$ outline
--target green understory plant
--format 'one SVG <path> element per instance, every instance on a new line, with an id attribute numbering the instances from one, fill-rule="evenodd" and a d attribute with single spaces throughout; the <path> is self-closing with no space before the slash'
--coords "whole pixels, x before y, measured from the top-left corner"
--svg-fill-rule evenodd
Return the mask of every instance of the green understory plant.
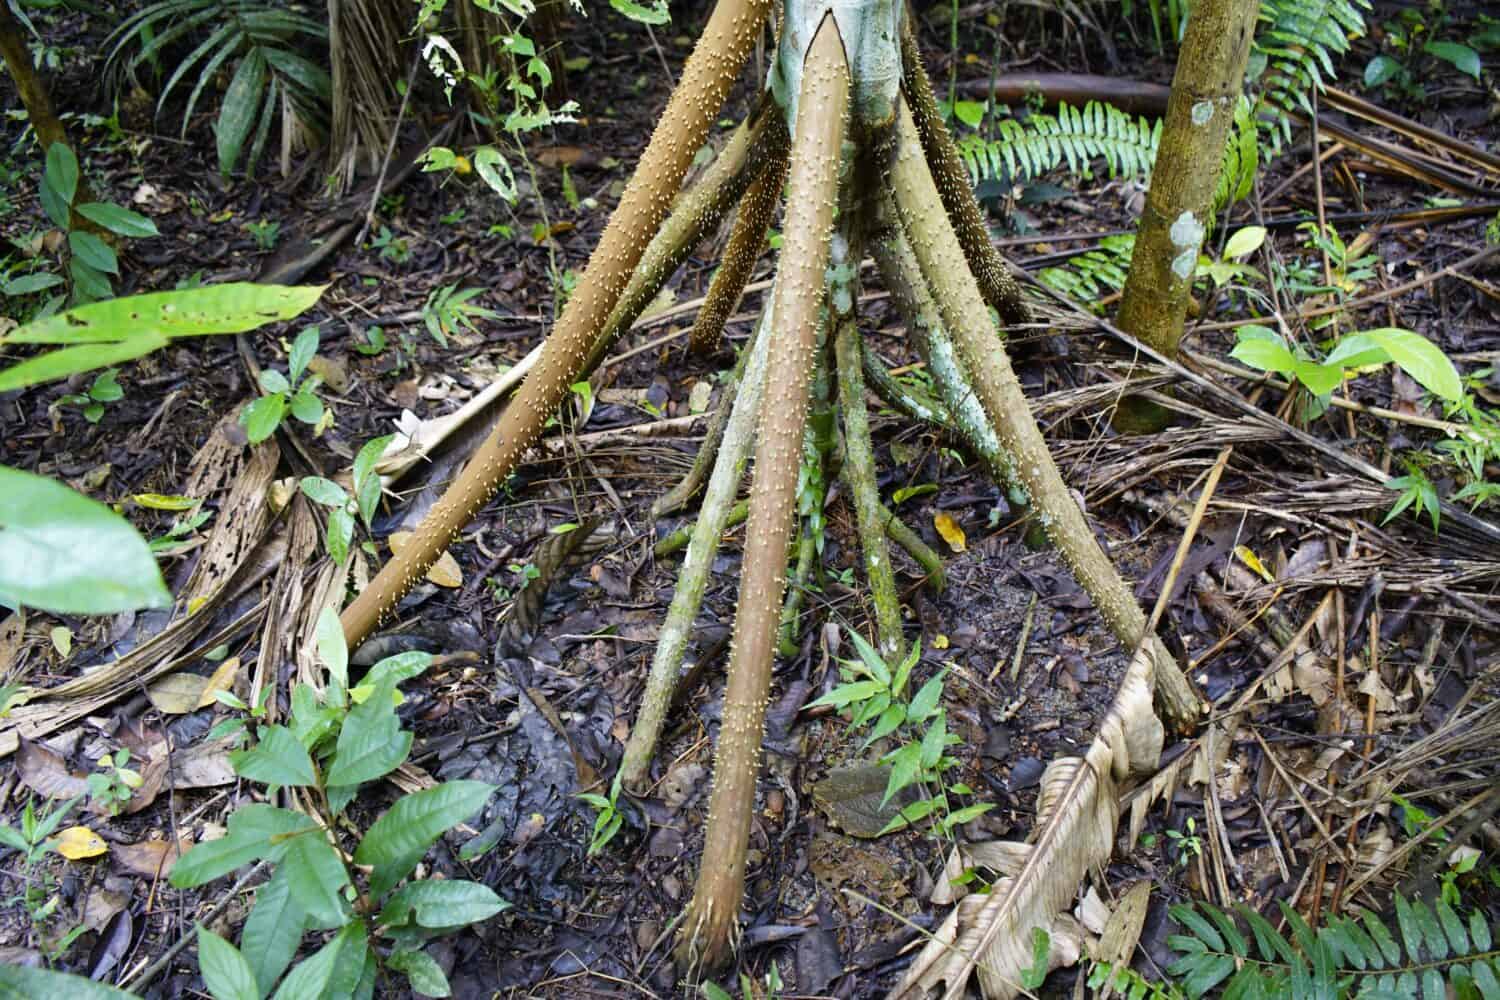
<path id="1" fill-rule="evenodd" d="M 257 860 L 270 862 L 274 874 L 258 889 L 238 947 L 200 928 L 198 957 L 205 982 L 216 1000 L 273 995 L 278 999 L 371 997 L 381 969 L 402 973 L 414 991 L 431 996 L 449 996 L 447 977 L 423 948 L 428 941 L 490 918 L 509 905 L 484 884 L 459 879 L 409 878 L 430 847 L 447 831 L 478 812 L 495 788 L 479 781 L 449 781 L 401 797 L 357 838 L 344 812 L 363 787 L 390 774 L 407 759 L 414 739 L 398 719 L 399 685 L 421 675 L 433 661 L 429 653 L 408 652 L 381 660 L 353 687 L 348 676 L 348 651 L 335 614 L 327 609 L 317 626 L 317 649 L 328 675 L 322 692 L 305 682 L 294 685 L 286 724 L 258 725 L 254 747 L 230 755 L 237 775 L 273 790 L 299 788 L 309 813 L 258 803 L 243 805 L 230 814 L 225 837 L 198 844 L 178 861 L 171 872 L 171 884 L 183 888 L 205 885 Z M 332 938 L 286 973 L 306 933 L 333 930 Z"/>
<path id="2" fill-rule="evenodd" d="M 475 298 L 485 293 L 486 289 L 479 287 L 461 289 L 454 283 L 434 290 L 428 297 L 422 308 L 422 317 L 427 330 L 440 345 L 448 347 L 447 336 L 461 329 L 474 333 L 479 333 L 475 321 L 479 319 L 498 319 L 500 314 L 473 302 Z"/>
<path id="3" fill-rule="evenodd" d="M 45 867 L 46 855 L 57 850 L 57 841 L 53 837 L 61 823 L 84 796 L 79 795 L 59 804 L 47 806 L 38 813 L 29 797 L 22 809 L 20 829 L 0 823 L 0 844 L 18 851 L 20 866 L 18 877 L 22 884 L 21 891 L 4 902 L 7 908 L 19 905 L 27 917 L 34 938 L 46 948 L 49 960 L 56 960 L 85 928 L 81 925 L 66 930 L 51 947 L 47 945 L 46 930 L 61 903 L 55 878 Z"/>
<path id="4" fill-rule="evenodd" d="M 81 191 L 79 165 L 75 154 L 64 142 L 54 142 L 47 150 L 45 169 L 39 191 L 41 203 L 49 219 L 66 234 L 69 252 L 68 270 L 73 304 L 79 305 L 111 298 L 114 293 L 110 276 L 119 276 L 119 262 L 116 250 L 98 234 L 103 231 L 121 238 L 138 238 L 160 235 L 153 221 L 135 212 L 115 204 L 95 201 L 75 203 Z M 34 275 L 26 288 L 37 291 L 46 287 Z"/>
<path id="5" fill-rule="evenodd" d="M 86 393 L 75 393 L 62 396 L 56 402 L 56 406 L 81 406 L 85 419 L 90 423 L 98 423 L 104 415 L 106 404 L 120 400 L 124 397 L 124 390 L 116 380 L 116 369 L 110 368 L 95 377 Z"/>
<path id="6" fill-rule="evenodd" d="M 880 833 L 888 833 L 934 818 L 932 833 L 941 836 L 950 836 L 954 828 L 972 820 L 994 807 L 983 802 L 955 808 L 949 796 L 973 796 L 973 790 L 961 782 L 948 783 L 944 773 L 959 765 L 957 760 L 944 752 L 948 746 L 960 742 L 958 735 L 947 732 L 945 711 L 940 707 L 945 674 L 939 672 L 913 694 L 908 692 L 911 673 L 920 658 L 920 642 L 915 643 L 894 670 L 871 644 L 851 628 L 848 635 L 858 654 L 857 660 L 839 660 L 841 683 L 806 707 L 828 706 L 851 713 L 847 733 L 868 726 L 861 750 L 888 736 L 903 738 L 901 744 L 881 757 L 881 763 L 891 769 L 881 807 L 906 788 L 919 784 L 927 794 L 903 807 Z"/>
<path id="7" fill-rule="evenodd" d="M 307 371 L 309 363 L 316 354 L 320 339 L 319 326 L 309 326 L 300 331 L 288 351 L 288 372 L 284 375 L 279 371 L 268 368 L 261 371 L 259 381 L 263 394 L 241 411 L 240 421 L 251 444 L 257 444 L 269 438 L 279 426 L 288 412 L 299 421 L 314 427 L 314 435 L 319 434 L 332 423 L 332 412 L 325 407 L 317 392 L 322 383 L 321 376 Z"/>
<path id="8" fill-rule="evenodd" d="M 394 435 L 386 435 L 367 442 L 357 455 L 353 467 L 354 498 L 338 484 L 321 476 L 305 476 L 300 483 L 301 490 L 312 501 L 327 508 L 329 512 L 325 541 L 330 557 L 341 564 L 348 555 L 357 516 L 363 521 L 368 531 L 381 495 L 381 480 L 374 467 Z"/>
<path id="9" fill-rule="evenodd" d="M 1394 922 L 1360 908 L 1353 917 L 1326 913 L 1321 928 L 1314 929 L 1285 901 L 1278 901 L 1282 918 L 1291 930 L 1290 938 L 1249 906 L 1236 906 L 1236 914 L 1251 930 L 1248 938 L 1233 915 L 1204 902 L 1171 906 L 1170 914 L 1186 933 L 1170 936 L 1167 943 L 1180 957 L 1166 970 L 1188 997 L 1196 998 L 1223 984 L 1223 996 L 1237 1000 L 1284 998 L 1294 1000 L 1339 1000 L 1356 997 L 1395 1000 L 1452 996 L 1490 1000 L 1500 996 L 1500 951 L 1494 948 L 1491 924 L 1478 907 L 1464 919 L 1453 905 L 1441 899 L 1433 905 L 1397 894 Z"/>
<path id="10" fill-rule="evenodd" d="M 104 754 L 97 763 L 97 769 L 87 777 L 90 801 L 113 817 L 130 801 L 135 790 L 141 786 L 143 779 L 139 772 L 127 766 L 132 755 L 126 747 L 113 752 Z"/>

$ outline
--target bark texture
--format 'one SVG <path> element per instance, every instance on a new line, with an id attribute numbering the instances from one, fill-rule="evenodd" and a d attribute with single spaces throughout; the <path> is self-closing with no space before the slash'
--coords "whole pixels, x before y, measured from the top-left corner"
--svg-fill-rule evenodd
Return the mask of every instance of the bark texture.
<path id="1" fill-rule="evenodd" d="M 1120 327 L 1169 357 L 1176 357 L 1192 280 L 1209 219 L 1211 204 L 1239 97 L 1258 8 L 1256 0 L 1194 0 L 1174 75 L 1167 112 L 1118 316 Z"/>
<path id="2" fill-rule="evenodd" d="M 651 240 L 658 230 L 693 158 L 705 140 L 770 11 L 770 0 L 719 0 L 619 204 L 602 235 L 576 290 L 547 340 L 541 358 L 496 427 L 400 553 L 392 557 L 340 618 L 347 641 L 354 646 L 390 611 L 509 476 L 578 377 L 597 338 Z"/>

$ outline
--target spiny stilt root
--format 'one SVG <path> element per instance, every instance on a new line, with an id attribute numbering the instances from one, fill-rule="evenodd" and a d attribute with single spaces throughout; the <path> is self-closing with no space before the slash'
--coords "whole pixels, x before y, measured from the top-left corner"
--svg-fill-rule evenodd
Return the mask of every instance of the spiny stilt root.
<path id="1" fill-rule="evenodd" d="M 831 17 L 824 17 L 807 52 L 790 162 L 784 245 L 773 303 L 779 329 L 771 344 L 750 499 L 750 511 L 730 667 L 716 758 L 704 850 L 694 895 L 683 916 L 676 952 L 679 964 L 692 971 L 722 967 L 734 955 L 734 930 L 744 887 L 745 868 L 765 712 L 789 544 L 814 357 L 849 100 L 850 78 L 841 40 Z"/>
<path id="2" fill-rule="evenodd" d="M 606 227 L 574 294 L 547 341 L 542 356 L 495 428 L 400 553 L 392 557 L 340 618 L 348 644 L 355 645 L 396 605 L 507 478 L 580 376 L 597 338 L 626 287 L 650 240 L 656 235 L 691 162 L 704 141 L 770 13 L 771 0 L 719 0 L 619 204 Z"/>

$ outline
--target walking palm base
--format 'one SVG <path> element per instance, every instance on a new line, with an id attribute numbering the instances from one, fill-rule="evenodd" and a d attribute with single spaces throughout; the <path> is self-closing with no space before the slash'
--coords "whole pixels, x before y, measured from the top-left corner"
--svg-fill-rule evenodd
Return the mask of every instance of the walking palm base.
<path id="1" fill-rule="evenodd" d="M 487 440 L 411 539 L 342 615 L 347 639 L 356 643 L 387 613 L 511 473 L 573 384 L 592 367 L 697 244 L 739 204 L 735 231 L 692 335 L 695 347 L 716 342 L 758 256 L 785 170 L 784 240 L 773 290 L 696 471 L 712 471 L 618 780 L 633 791 L 642 788 L 711 563 L 753 446 L 754 462 L 741 581 L 705 843 L 696 890 L 679 926 L 678 960 L 694 970 L 720 967 L 733 956 L 771 668 L 783 622 L 795 620 L 795 594 L 783 608 L 801 481 L 816 484 L 841 451 L 841 474 L 853 498 L 882 652 L 896 654 L 903 640 L 886 535 L 891 534 L 932 570 L 937 559 L 884 509 L 876 490 L 865 400 L 866 376 L 878 391 L 899 392 L 873 357 L 862 352 L 856 313 L 859 261 L 871 252 L 933 374 L 939 398 L 891 400 L 952 428 L 1028 505 L 1123 645 L 1135 651 L 1125 680 L 1087 756 L 1056 761 L 1045 774 L 1038 807 L 1040 831 L 1019 867 L 986 895 L 965 899 L 913 967 L 903 988 L 921 992 L 942 982 L 956 995 L 976 968 L 988 996 L 1013 996 L 1031 957 L 1031 928 L 1048 930 L 1059 962 L 1067 959 L 1071 935 L 1064 912 L 1088 866 L 1106 861 L 1112 847 L 1119 782 L 1155 764 L 1164 731 L 1152 709 L 1153 691 L 1170 723 L 1186 727 L 1199 712 L 1195 696 L 1098 544 L 1050 457 L 989 315 L 991 305 L 1007 323 L 1026 319 L 1025 301 L 992 246 L 896 3 L 885 0 L 829 7 L 811 0 L 786 0 L 777 62 L 767 97 L 696 186 L 672 201 L 769 13 L 769 0 L 720 0 L 584 275 L 527 379 Z M 811 412 L 842 415 L 842 450 L 828 432 L 803 443 Z M 815 555 L 810 524 L 798 534 L 796 573 L 806 575 Z M 699 485 L 696 479 L 671 498 L 678 505 Z"/>

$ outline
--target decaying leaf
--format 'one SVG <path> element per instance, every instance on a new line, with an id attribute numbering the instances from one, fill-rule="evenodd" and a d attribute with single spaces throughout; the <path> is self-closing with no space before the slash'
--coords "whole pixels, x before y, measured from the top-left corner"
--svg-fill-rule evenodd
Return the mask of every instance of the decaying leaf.
<path id="1" fill-rule="evenodd" d="M 191 837 L 184 837 L 176 846 L 170 840 L 150 839 L 127 845 L 116 845 L 114 856 L 117 866 L 124 871 L 150 878 L 167 877 L 179 856 L 193 846 Z"/>
<path id="2" fill-rule="evenodd" d="M 891 996 L 921 997 L 943 985 L 950 1000 L 963 996 L 970 974 L 976 972 L 985 998 L 1007 1000 L 1021 991 L 1022 970 L 1033 968 L 1032 941 L 1034 928 L 1047 932 L 1051 945 L 1049 968 L 1077 961 L 1083 931 L 1066 911 L 1089 869 L 1105 864 L 1112 852 L 1118 816 L 1118 785 L 1130 775 L 1155 769 L 1165 732 L 1152 707 L 1153 671 L 1149 654 L 1141 650 L 1133 658 L 1113 702 L 1085 756 L 1058 758 L 1044 772 L 1038 799 L 1037 832 L 1024 865 L 1014 875 L 1001 878 L 987 895 L 967 895 L 944 922 L 935 939 L 926 945 Z"/>
<path id="3" fill-rule="evenodd" d="M 29 788 L 38 794 L 51 798 L 64 799 L 88 793 L 87 778 L 70 771 L 62 755 L 44 744 L 31 740 L 21 739 L 17 754 L 17 768 L 20 779 Z"/>
<path id="4" fill-rule="evenodd" d="M 1152 883 L 1148 880 L 1141 880 L 1132 884 L 1121 897 L 1105 922 L 1104 928 L 1094 949 L 1093 958 L 1097 961 L 1118 965 L 1128 963 L 1139 939 L 1147 913 Z M 1106 988 L 1104 996 L 1110 991 Z"/>
<path id="5" fill-rule="evenodd" d="M 961 553 L 966 551 L 966 536 L 962 528 L 952 516 L 945 512 L 939 512 L 934 515 L 933 522 L 936 530 L 954 553 Z"/>
<path id="6" fill-rule="evenodd" d="M 240 665 L 238 657 L 231 657 L 224 660 L 210 677 L 186 672 L 179 672 L 162 677 L 148 686 L 147 693 L 154 707 L 166 714 L 185 714 L 215 703 L 215 692 L 230 689 Z"/>
<path id="7" fill-rule="evenodd" d="M 72 826 L 63 830 L 57 839 L 56 848 L 57 852 L 68 860 L 80 860 L 100 856 L 107 852 L 109 846 L 94 832 L 86 826 Z"/>

